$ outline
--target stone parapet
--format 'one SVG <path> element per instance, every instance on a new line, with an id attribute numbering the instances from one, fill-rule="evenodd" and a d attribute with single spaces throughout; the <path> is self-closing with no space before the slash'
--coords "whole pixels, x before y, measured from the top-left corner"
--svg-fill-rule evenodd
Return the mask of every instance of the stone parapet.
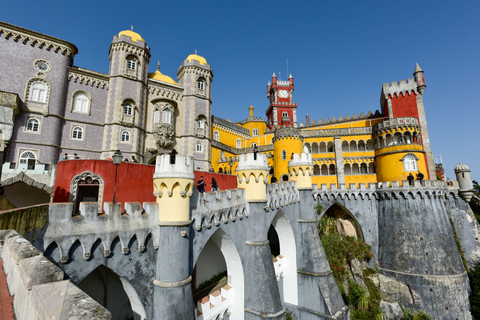
<path id="1" fill-rule="evenodd" d="M 111 313 L 76 286 L 69 280 L 63 280 L 65 274 L 59 267 L 43 256 L 41 252 L 15 231 L 6 231 L 2 233 L 5 243 L 2 249 L 2 258 L 10 292 L 14 297 L 14 306 L 15 318 L 19 320 L 40 319 L 111 319 Z"/>
<path id="2" fill-rule="evenodd" d="M 265 211 L 274 211 L 277 209 L 285 207 L 300 202 L 300 196 L 295 181 L 287 181 L 289 182 L 284 182 L 272 184 L 267 184 L 267 202 L 265 208 L 264 206 Z"/>
<path id="3" fill-rule="evenodd" d="M 268 172 L 268 168 L 267 155 L 265 154 L 258 153 L 255 160 L 255 158 L 254 153 L 249 153 L 245 154 L 241 154 L 238 158 L 238 164 L 237 173 L 238 171 L 247 170 L 267 170 Z"/>
<path id="4" fill-rule="evenodd" d="M 101 238 L 104 250 L 104 257 L 109 257 L 111 253 L 108 248 L 112 248 L 112 243 L 118 236 L 124 255 L 129 253 L 128 245 L 133 236 L 137 237 L 139 251 L 144 252 L 147 237 L 151 234 L 154 248 L 157 249 L 159 245 L 158 233 L 156 231 L 158 216 L 158 205 L 154 203 L 144 203 L 142 208 L 141 203 L 125 203 L 125 212 L 121 213 L 122 203 L 104 203 L 104 213 L 100 213 L 97 202 L 80 202 L 80 215 L 72 217 L 73 203 L 49 203 L 48 221 L 49 225 L 44 237 L 44 251 L 51 244 L 55 242 L 59 249 L 61 263 L 67 263 L 69 259 L 69 251 L 77 239 L 83 247 L 83 259 L 88 260 L 91 254 L 90 250 L 97 240 Z"/>
<path id="5" fill-rule="evenodd" d="M 192 215 L 193 225 L 197 231 L 202 230 L 202 227 L 210 228 L 212 225 L 219 226 L 221 222 L 225 224 L 231 221 L 241 220 L 245 217 L 249 217 L 248 204 L 245 189 L 230 189 L 230 190 L 211 192 L 207 192 L 200 195 L 197 202 L 192 203 Z"/>

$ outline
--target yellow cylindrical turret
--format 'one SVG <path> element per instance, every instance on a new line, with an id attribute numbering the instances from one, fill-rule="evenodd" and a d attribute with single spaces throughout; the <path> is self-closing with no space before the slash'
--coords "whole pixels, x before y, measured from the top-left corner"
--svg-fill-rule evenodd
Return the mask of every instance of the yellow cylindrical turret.
<path id="1" fill-rule="evenodd" d="M 169 154 L 157 156 L 156 163 L 156 168 L 154 176 L 154 195 L 159 205 L 159 224 L 178 222 L 184 222 L 190 220 L 190 198 L 193 192 L 194 185 L 195 181 L 193 157 L 189 157 L 177 154 L 173 160 Z"/>
<path id="2" fill-rule="evenodd" d="M 303 147 L 303 137 L 299 129 L 293 128 L 282 128 L 275 131 L 275 136 L 272 141 L 274 146 L 274 175 L 279 182 L 284 181 L 288 181 L 288 175 L 289 171 L 288 168 L 288 164 L 291 159 L 292 155 L 296 153 L 298 154 L 302 153 Z"/>
<path id="3" fill-rule="evenodd" d="M 237 182 L 238 188 L 246 189 L 247 200 L 253 202 L 262 202 L 266 201 L 266 185 L 268 182 L 268 175 L 267 154 L 261 154 L 247 153 L 239 156 L 239 162 L 236 174 L 237 176 Z"/>
<path id="4" fill-rule="evenodd" d="M 294 159 L 289 161 L 288 167 L 290 180 L 292 181 L 296 181 L 297 185 L 297 189 L 312 189 L 312 181 L 311 176 L 313 173 L 313 168 L 312 155 L 308 153 L 303 153 L 301 154 L 294 154 Z"/>

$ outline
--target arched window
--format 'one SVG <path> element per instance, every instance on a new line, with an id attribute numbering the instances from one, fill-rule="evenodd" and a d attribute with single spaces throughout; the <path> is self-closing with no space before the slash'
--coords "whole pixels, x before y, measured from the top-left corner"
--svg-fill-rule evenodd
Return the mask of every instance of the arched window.
<path id="1" fill-rule="evenodd" d="M 197 89 L 202 91 L 205 90 L 205 81 L 203 79 L 199 79 L 197 83 Z"/>
<path id="2" fill-rule="evenodd" d="M 198 128 L 203 129 L 204 129 L 205 125 L 205 121 L 203 119 L 199 119 L 198 122 Z"/>
<path id="3" fill-rule="evenodd" d="M 89 111 L 90 99 L 85 92 L 79 92 L 74 95 L 73 110 L 75 112 L 88 113 Z"/>
<path id="4" fill-rule="evenodd" d="M 121 141 L 124 142 L 129 142 L 130 140 L 130 134 L 127 130 L 123 130 L 121 133 Z"/>
<path id="5" fill-rule="evenodd" d="M 258 129 L 253 129 L 252 132 L 252 136 L 258 136 Z"/>
<path id="6" fill-rule="evenodd" d="M 366 149 L 365 142 L 361 140 L 358 143 L 358 151 L 365 151 Z"/>
<path id="7" fill-rule="evenodd" d="M 40 81 L 35 81 L 30 84 L 29 99 L 31 101 L 37 102 L 46 103 L 47 97 L 47 92 L 48 88 L 46 84 L 44 82 Z"/>
<path id="8" fill-rule="evenodd" d="M 38 119 L 36 118 L 30 118 L 29 120 L 28 118 L 27 124 L 26 131 L 34 132 L 38 132 L 39 130 L 39 123 L 40 123 Z"/>
<path id="9" fill-rule="evenodd" d="M 201 152 L 203 151 L 203 147 L 201 142 L 197 142 L 196 145 L 196 150 L 197 152 Z"/>
<path id="10" fill-rule="evenodd" d="M 219 141 L 220 140 L 219 137 L 219 132 L 215 130 L 214 133 L 214 139 L 215 141 Z"/>
<path id="11" fill-rule="evenodd" d="M 35 168 L 36 156 L 34 152 L 30 151 L 25 151 L 20 154 L 19 161 L 20 164 L 28 164 L 27 167 L 27 169 L 32 170 Z"/>
<path id="12" fill-rule="evenodd" d="M 313 167 L 313 175 L 317 176 L 320 175 L 320 166 L 317 164 L 316 163 Z"/>
<path id="13" fill-rule="evenodd" d="M 257 144 L 255 143 L 251 143 L 250 147 L 251 146 L 253 148 L 257 147 Z"/>
<path id="14" fill-rule="evenodd" d="M 160 119 L 160 110 L 155 110 L 153 116 L 153 123 L 155 124 L 159 123 Z"/>
<path id="15" fill-rule="evenodd" d="M 162 113 L 162 122 L 164 123 L 166 123 L 170 124 L 171 122 L 171 110 L 167 108 L 165 108 Z"/>
<path id="16" fill-rule="evenodd" d="M 132 115 L 133 111 L 133 107 L 132 107 L 131 103 L 127 102 L 124 105 L 124 115 L 128 115 L 128 116 Z"/>
<path id="17" fill-rule="evenodd" d="M 367 165 L 366 163 L 362 163 L 360 166 L 360 173 L 363 174 L 367 174 L 368 172 Z"/>
<path id="18" fill-rule="evenodd" d="M 236 148 L 241 148 L 241 139 L 237 139 L 236 142 Z"/>
<path id="19" fill-rule="evenodd" d="M 282 160 L 286 160 L 287 156 L 287 154 L 285 150 L 282 150 Z"/>
<path id="20" fill-rule="evenodd" d="M 417 160 L 418 162 L 418 157 L 415 155 L 411 153 L 408 153 L 400 160 L 403 161 L 404 169 L 405 172 L 410 172 L 417 171 L 418 169 Z"/>
<path id="21" fill-rule="evenodd" d="M 72 131 L 72 139 L 81 140 L 82 140 L 83 136 L 83 128 L 79 126 L 75 126 Z"/>
<path id="22" fill-rule="evenodd" d="M 127 69 L 132 70 L 136 70 L 137 66 L 137 62 L 134 58 L 130 57 L 131 58 L 127 58 Z"/>

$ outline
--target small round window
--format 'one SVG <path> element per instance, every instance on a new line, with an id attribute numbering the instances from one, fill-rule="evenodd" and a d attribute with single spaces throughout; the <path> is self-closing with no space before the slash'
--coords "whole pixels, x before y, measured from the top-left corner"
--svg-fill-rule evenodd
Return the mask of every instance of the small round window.
<path id="1" fill-rule="evenodd" d="M 42 72 L 45 72 L 50 70 L 50 65 L 47 61 L 43 60 L 36 60 L 34 65 L 36 69 Z"/>

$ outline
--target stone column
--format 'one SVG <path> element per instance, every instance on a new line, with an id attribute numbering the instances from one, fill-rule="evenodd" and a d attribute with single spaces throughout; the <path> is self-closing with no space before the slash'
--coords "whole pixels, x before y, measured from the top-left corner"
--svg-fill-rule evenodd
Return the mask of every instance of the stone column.
<path id="1" fill-rule="evenodd" d="M 282 305 L 275 274 L 268 238 L 268 224 L 264 210 L 267 199 L 266 192 L 266 188 L 268 173 L 267 159 L 265 154 L 257 154 L 257 159 L 254 159 L 254 154 L 250 153 L 240 156 L 237 172 L 237 176 L 239 188 L 245 188 L 249 205 L 250 216 L 255 216 L 255 222 L 248 230 L 246 245 L 247 254 L 246 252 L 247 261 L 245 261 L 246 270 L 245 275 L 245 287 L 249 289 L 245 291 L 245 319 L 285 319 L 284 310 Z"/>
<path id="2" fill-rule="evenodd" d="M 159 205 L 159 246 L 156 263 L 156 273 L 154 283 L 154 320 L 168 319 L 194 319 L 194 309 L 191 285 L 190 262 L 189 264 L 190 248 L 189 232 L 191 223 L 190 216 L 190 200 L 195 182 L 193 157 L 188 157 L 176 154 L 175 164 L 171 164 L 170 155 L 157 156 L 154 178 L 154 194 Z"/>
<path id="3" fill-rule="evenodd" d="M 344 167 L 343 163 L 342 144 L 341 137 L 335 137 L 334 139 L 335 151 L 336 170 L 337 180 L 337 187 L 341 184 L 345 184 Z"/>

